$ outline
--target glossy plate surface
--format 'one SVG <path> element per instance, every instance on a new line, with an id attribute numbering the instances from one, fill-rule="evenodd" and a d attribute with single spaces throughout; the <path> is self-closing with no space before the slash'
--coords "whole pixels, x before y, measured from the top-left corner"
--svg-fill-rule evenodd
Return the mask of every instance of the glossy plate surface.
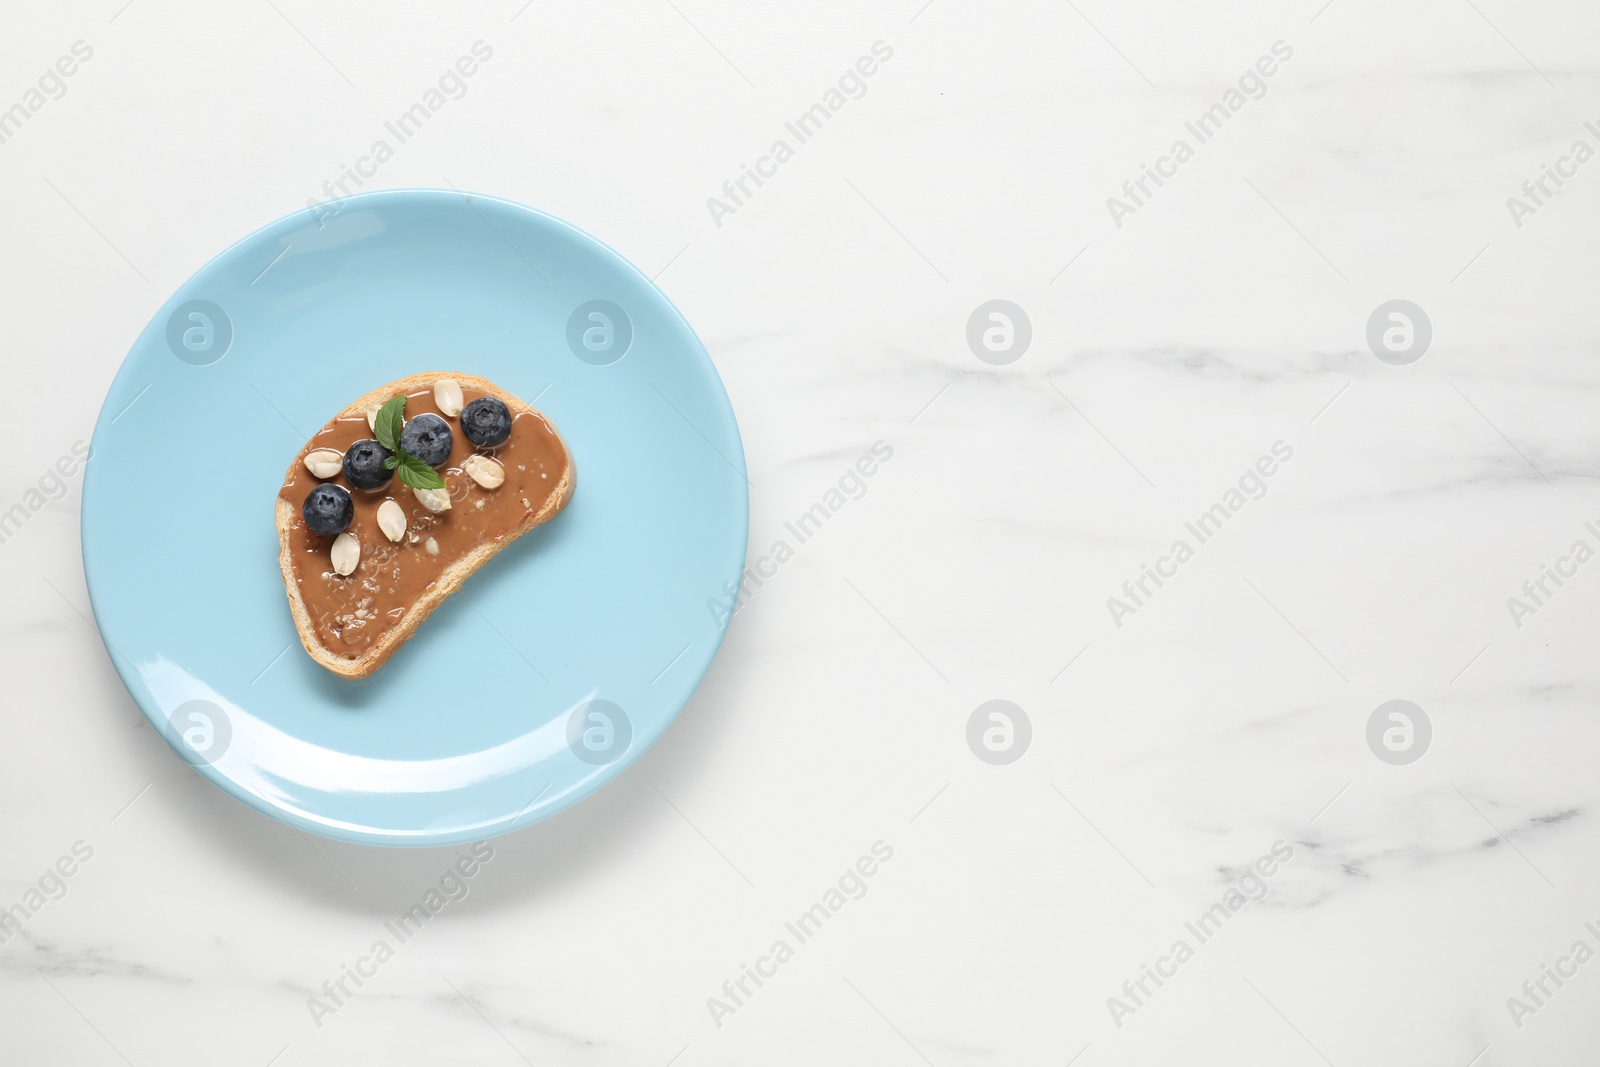
<path id="1" fill-rule="evenodd" d="M 743 453 L 729 400 L 703 346 L 675 308 L 638 269 L 590 236 L 521 204 L 451 191 L 400 190 L 369 193 L 273 222 L 220 254 L 178 290 L 138 338 L 110 389 L 98 421 L 84 488 L 82 550 L 93 610 L 114 665 L 143 712 L 185 759 L 232 796 L 292 825 L 333 838 L 389 845 L 437 845 L 494 836 L 550 815 L 597 789 L 657 739 L 692 693 L 720 645 L 726 614 L 714 610 L 743 571 L 748 509 Z M 307 438 L 352 400 L 387 381 L 438 368 L 484 376 L 543 410 L 567 440 L 578 470 L 577 491 L 564 513 L 509 546 L 471 579 L 371 678 L 350 682 L 315 666 L 297 640 L 283 588 L 272 509 L 287 466 Z"/>

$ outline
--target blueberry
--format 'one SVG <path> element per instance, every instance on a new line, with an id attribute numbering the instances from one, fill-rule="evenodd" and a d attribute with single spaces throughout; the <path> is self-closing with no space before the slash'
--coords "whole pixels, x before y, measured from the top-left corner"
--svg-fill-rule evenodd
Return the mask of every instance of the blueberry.
<path id="1" fill-rule="evenodd" d="M 384 468 L 384 462 L 392 454 L 376 441 L 368 439 L 355 442 L 344 454 L 342 468 L 346 479 L 359 489 L 376 489 L 387 483 L 393 476 L 393 471 Z"/>
<path id="2" fill-rule="evenodd" d="M 353 504 L 349 492 L 342 487 L 324 482 L 313 488 L 307 496 L 302 508 L 302 514 L 308 528 L 315 534 L 326 536 L 337 536 L 349 527 L 353 518 Z"/>
<path id="3" fill-rule="evenodd" d="M 453 441 L 451 430 L 445 420 L 438 415 L 424 412 L 407 421 L 400 436 L 399 445 L 405 451 L 431 466 L 439 466 L 448 459 Z"/>
<path id="4" fill-rule="evenodd" d="M 495 397 L 480 397 L 466 405 L 460 416 L 463 431 L 471 443 L 480 447 L 493 447 L 501 444 L 510 436 L 512 421 L 507 405 Z"/>

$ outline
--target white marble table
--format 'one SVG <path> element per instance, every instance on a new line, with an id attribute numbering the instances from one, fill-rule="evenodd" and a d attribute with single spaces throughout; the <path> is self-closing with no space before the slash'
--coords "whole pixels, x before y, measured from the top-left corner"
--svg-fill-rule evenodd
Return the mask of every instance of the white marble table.
<path id="1" fill-rule="evenodd" d="M 1572 146 L 1600 147 L 1595 7 L 1565 2 L 988 3 L 749 5 L 643 0 L 606 9 L 513 0 L 462 10 L 405 5 L 99 3 L 9 11 L 1 49 L 0 184 L 4 199 L 5 512 L 0 904 L 28 914 L 0 948 L 0 1060 L 8 1064 L 918 1064 L 1564 1065 L 1593 1063 L 1600 995 L 1600 846 L 1596 634 L 1600 542 L 1597 281 L 1600 166 Z M 461 849 L 389 852 L 311 839 L 228 800 L 175 757 L 135 710 L 85 615 L 75 458 L 124 351 L 165 297 L 216 250 L 277 215 L 336 193 L 362 187 L 458 185 L 534 203 L 595 233 L 658 277 L 712 350 L 741 419 L 752 479 L 752 563 L 819 501 L 830 515 L 741 609 L 707 681 L 664 740 L 601 794 L 547 823 L 482 847 L 471 879 L 449 879 Z M 1393 299 L 1424 309 L 1432 341 L 1416 362 L 1380 361 L 1366 341 L 1369 316 Z M 480 40 L 493 56 L 403 144 L 386 130 Z M 998 353 L 968 347 L 968 318 L 991 299 L 1023 309 L 1031 343 Z M 443 881 L 450 902 L 402 941 L 389 925 Z M 893 454 L 857 485 L 847 472 L 875 442 Z M 1023 710 L 1008 723 L 970 718 L 994 699 Z"/>

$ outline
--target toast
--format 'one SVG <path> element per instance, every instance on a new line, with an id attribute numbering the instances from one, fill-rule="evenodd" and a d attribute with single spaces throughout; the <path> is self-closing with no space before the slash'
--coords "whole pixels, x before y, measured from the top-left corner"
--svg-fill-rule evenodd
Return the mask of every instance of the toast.
<path id="1" fill-rule="evenodd" d="M 489 560 L 522 535 L 556 516 L 571 499 L 577 474 L 568 447 L 547 417 L 485 379 L 455 372 L 432 372 L 406 377 L 374 390 L 350 404 L 306 443 L 291 463 L 276 502 L 279 561 L 296 630 L 308 656 L 342 678 L 363 678 L 378 670 L 444 600 Z M 432 466 L 444 480 L 446 489 L 416 490 L 400 476 L 360 462 L 391 453 L 372 444 L 379 432 L 373 420 L 385 402 L 403 394 L 406 422 L 427 414 L 443 419 L 450 432 L 431 441 L 449 456 Z M 463 406 L 495 410 L 497 400 L 511 417 L 506 436 L 496 444 L 475 445 L 462 421 Z M 333 510 L 319 513 L 307 499 L 319 488 L 318 501 Z M 494 434 L 473 422 L 478 440 L 493 440 Z M 383 483 L 367 490 L 357 485 L 378 479 Z"/>

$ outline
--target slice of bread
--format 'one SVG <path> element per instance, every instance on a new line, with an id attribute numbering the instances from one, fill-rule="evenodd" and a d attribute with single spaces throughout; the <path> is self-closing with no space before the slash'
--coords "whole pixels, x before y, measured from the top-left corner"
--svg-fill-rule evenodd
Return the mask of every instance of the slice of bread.
<path id="1" fill-rule="evenodd" d="M 482 378 L 453 372 L 433 372 L 409 376 L 376 389 L 344 408 L 317 436 L 325 434 L 341 420 L 369 416 L 392 397 L 430 389 L 441 379 L 453 379 L 465 390 L 497 398 L 509 408 L 515 426 L 526 412 L 535 416 L 530 428 L 553 461 L 536 484 L 547 493 L 541 501 L 529 502 L 529 493 L 496 498 L 501 488 L 486 491 L 476 505 L 503 509 L 489 514 L 516 521 L 497 536 L 485 538 L 462 551 L 458 558 L 444 560 L 442 570 L 408 602 L 392 608 L 385 619 L 391 623 L 354 654 L 329 646 L 310 609 L 294 564 L 298 550 L 307 560 L 319 544 L 324 552 L 334 538 L 319 538 L 306 529 L 301 513 L 304 492 L 295 500 L 280 494 L 276 501 L 276 523 L 280 546 L 279 562 L 299 639 L 311 658 L 334 674 L 353 679 L 372 675 L 417 629 L 419 625 L 475 572 L 517 538 L 559 514 L 571 498 L 577 477 L 569 449 L 548 419 L 515 396 Z M 364 556 L 382 549 L 389 553 L 370 566 L 366 558 L 349 578 L 308 574 L 306 580 L 331 583 L 363 580 L 363 567 L 375 573 L 366 576 L 367 582 L 392 562 L 396 574 L 435 542 L 408 532 L 396 546 L 385 545 L 380 538 L 368 537 L 374 544 L 362 546 Z M 384 489 L 369 493 L 350 486 L 340 474 L 325 480 L 349 489 L 358 517 L 388 496 L 408 507 L 414 496 L 395 476 Z M 316 436 L 296 455 L 286 474 L 284 494 L 293 485 L 315 484 L 304 467 L 305 456 L 317 447 Z M 462 432 L 458 418 L 447 418 L 458 450 L 476 451 Z M 437 522 L 442 537 L 455 509 L 430 517 L 413 507 L 421 522 Z M 475 489 L 449 467 L 457 488 Z M 437 553 L 424 565 L 430 570 L 439 565 Z M 509 477 L 503 488 L 513 488 Z"/>

